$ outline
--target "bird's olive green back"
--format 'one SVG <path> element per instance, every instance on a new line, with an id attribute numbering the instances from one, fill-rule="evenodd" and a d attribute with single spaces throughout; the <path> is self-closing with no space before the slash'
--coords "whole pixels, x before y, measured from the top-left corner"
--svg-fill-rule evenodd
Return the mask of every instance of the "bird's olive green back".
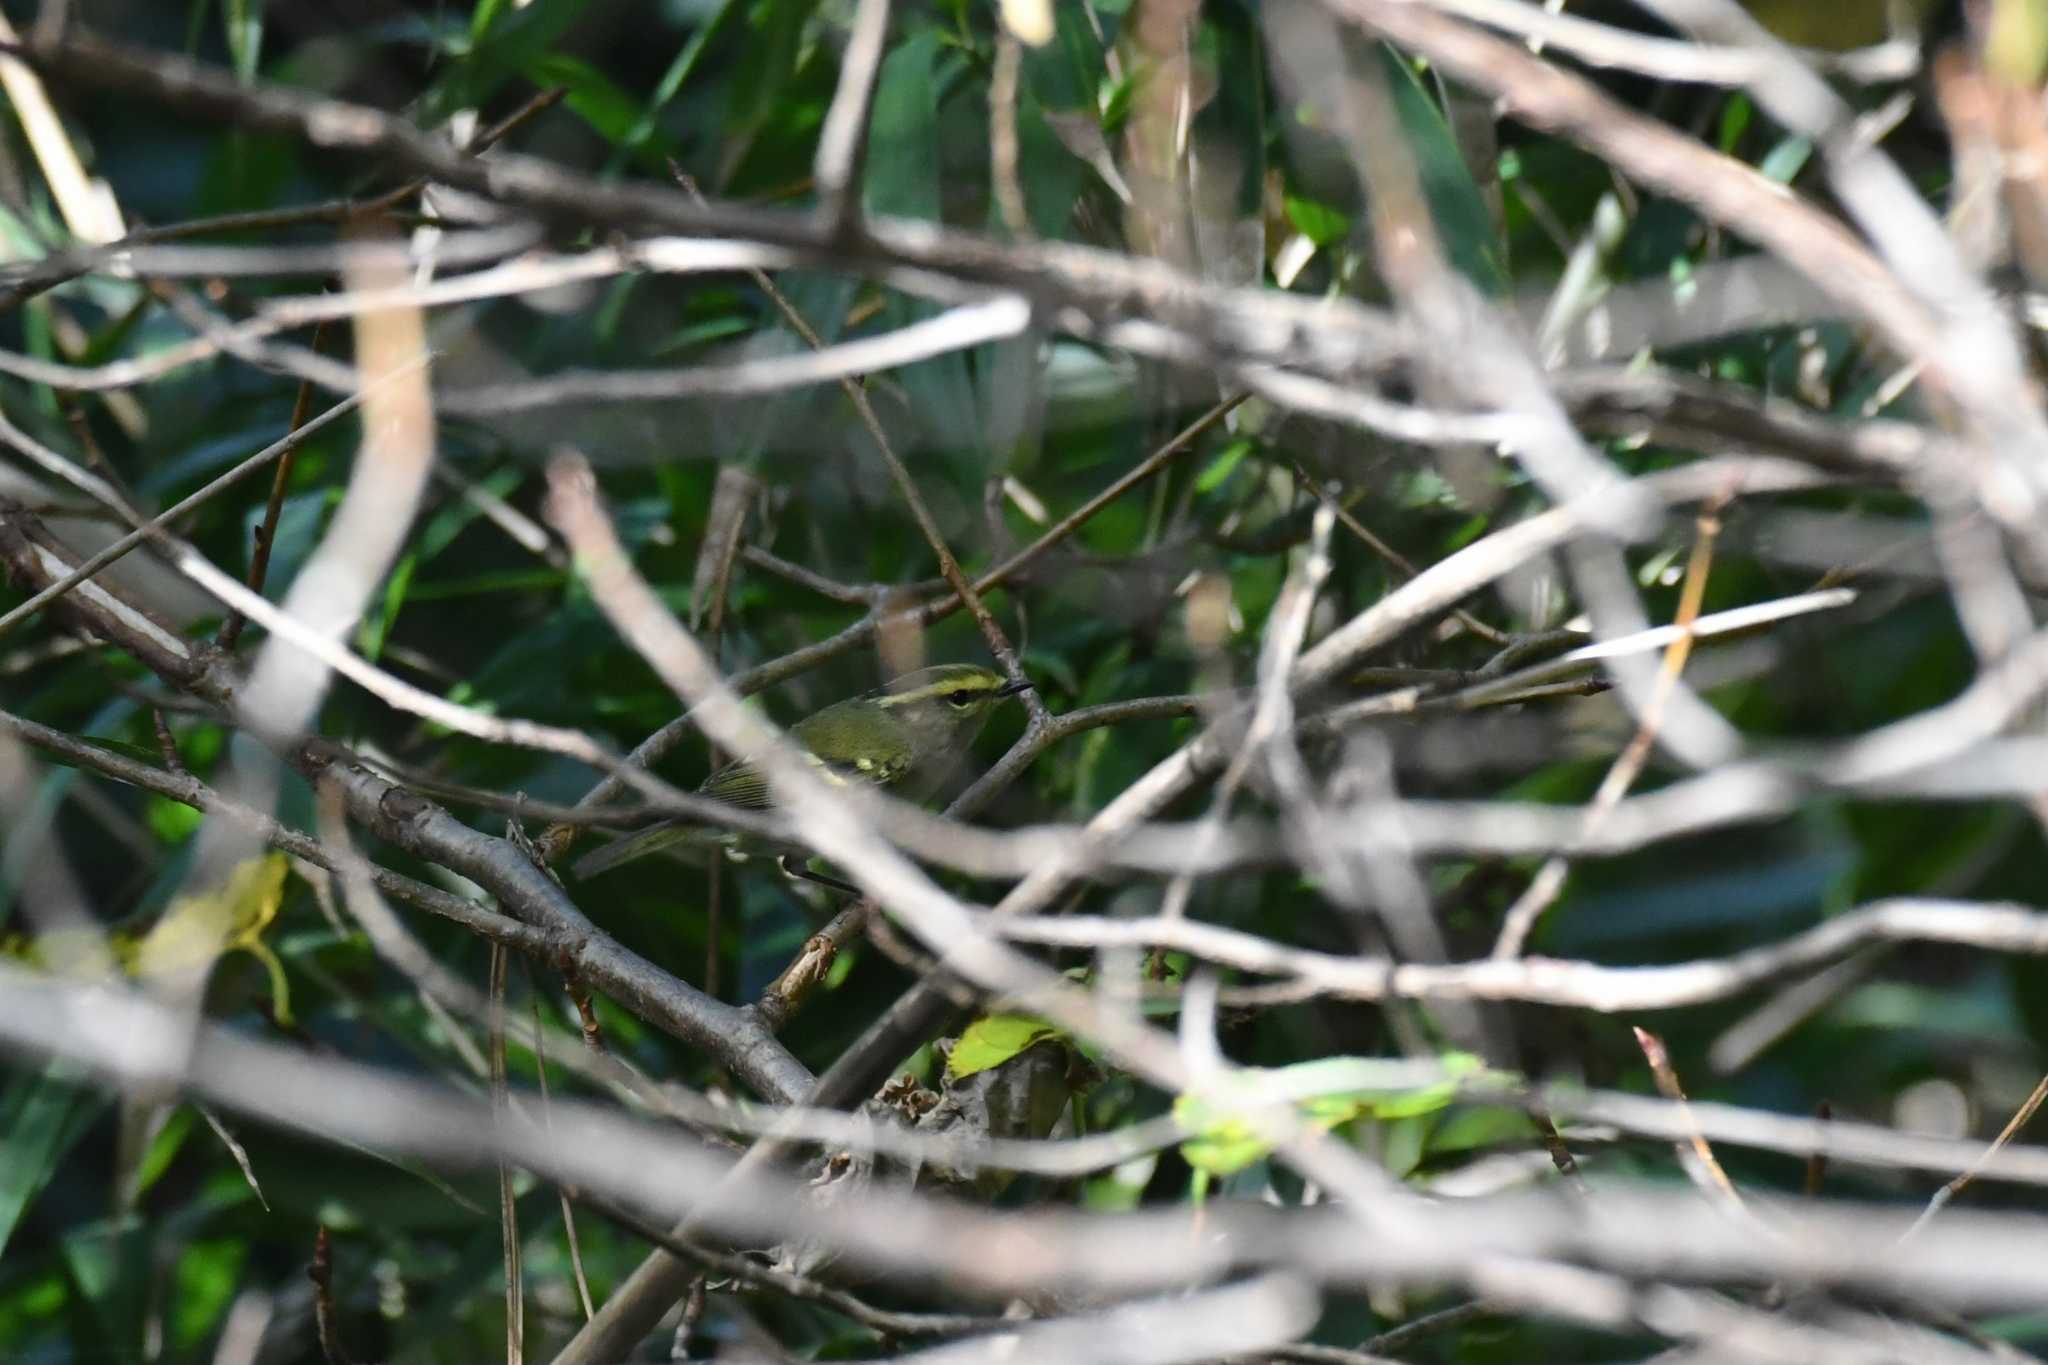
<path id="1" fill-rule="evenodd" d="M 832 704 L 793 725 L 790 732 L 827 780 L 892 786 L 922 770 L 943 772 L 980 730 L 993 706 L 1007 695 L 1004 676 L 975 665 L 947 663 L 902 675 L 879 689 Z M 746 809 L 764 809 L 771 804 L 764 776 L 750 760 L 740 758 L 718 769 L 702 784 L 701 793 Z"/>

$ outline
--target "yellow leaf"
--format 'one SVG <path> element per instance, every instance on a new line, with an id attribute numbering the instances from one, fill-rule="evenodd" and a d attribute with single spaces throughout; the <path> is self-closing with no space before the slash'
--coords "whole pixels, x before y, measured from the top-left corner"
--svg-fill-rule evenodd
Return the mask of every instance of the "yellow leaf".
<path id="1" fill-rule="evenodd" d="M 278 1017 L 289 1020 L 289 1004 L 282 967 L 261 938 L 281 907 L 289 861 L 282 853 L 272 853 L 240 863 L 221 888 L 178 898 L 134 947 L 130 969 L 138 977 L 158 977 L 205 971 L 221 954 L 234 949 L 249 951 L 263 962 L 271 978 Z"/>
<path id="2" fill-rule="evenodd" d="M 1033 1016 L 1013 1014 L 997 1014 L 976 1019 L 963 1033 L 948 1058 L 947 1074 L 957 1080 L 1005 1062 L 1043 1039 L 1059 1036 L 1059 1030 L 1044 1020 Z"/>
<path id="3" fill-rule="evenodd" d="M 104 976 L 111 967 L 129 976 L 161 978 L 182 973 L 201 973 L 226 951 L 245 950 L 262 962 L 270 979 L 277 1018 L 289 1024 L 290 1012 L 287 981 L 282 964 L 262 938 L 281 907 L 289 860 L 279 852 L 242 862 L 221 889 L 178 898 L 149 930 L 139 935 L 130 931 L 56 930 L 30 938 L 17 934 L 0 937 L 0 958 L 11 958 L 55 974 Z"/>

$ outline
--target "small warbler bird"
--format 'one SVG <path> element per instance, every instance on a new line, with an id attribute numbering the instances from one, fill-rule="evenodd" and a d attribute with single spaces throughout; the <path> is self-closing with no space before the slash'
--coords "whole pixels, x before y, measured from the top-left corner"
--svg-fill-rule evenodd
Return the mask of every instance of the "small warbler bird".
<path id="1" fill-rule="evenodd" d="M 789 736 L 801 746 L 819 774 L 834 783 L 884 786 L 916 801 L 930 796 L 957 770 L 969 747 L 998 703 L 1033 687 L 1029 681 L 1012 682 L 986 667 L 946 663 L 899 676 L 881 688 L 830 705 L 789 727 Z M 747 852 L 747 841 L 729 831 L 685 821 L 665 821 L 607 845 L 578 860 L 572 868 L 579 878 L 588 878 L 656 851 L 687 845 L 724 845 Z M 746 810 L 764 810 L 772 804 L 765 775 L 744 756 L 716 769 L 698 788 L 700 794 Z"/>

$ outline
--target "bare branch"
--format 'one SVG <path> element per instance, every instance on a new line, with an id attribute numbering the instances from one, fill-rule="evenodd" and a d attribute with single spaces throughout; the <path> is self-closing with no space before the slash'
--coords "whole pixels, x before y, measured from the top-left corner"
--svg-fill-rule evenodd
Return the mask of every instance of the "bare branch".
<path id="1" fill-rule="evenodd" d="M 822 215 L 832 237 L 850 236 L 859 226 L 861 182 L 868 141 L 870 109 L 883 58 L 891 10 L 890 0 L 860 0 L 842 59 L 839 82 L 819 136 L 814 174 Z"/>
<path id="2" fill-rule="evenodd" d="M 1643 34 L 1513 0 L 1427 0 L 1434 7 L 1567 53 L 1593 66 L 1617 68 L 1660 79 L 1684 82 L 1738 86 L 1766 77 L 1769 59 L 1747 47 L 1710 45 Z M 1910 36 L 1847 52 L 1818 52 L 1804 55 L 1828 70 L 1870 83 L 1910 79 L 1920 70 L 1919 45 Z"/>
<path id="3" fill-rule="evenodd" d="M 1949 942 L 2030 955 L 2048 954 L 2048 916 L 2020 905 L 1902 899 L 1880 902 L 1837 916 L 1798 935 L 1729 956 L 1661 966 L 1619 967 L 1550 958 L 1490 959 L 1448 964 L 1404 963 L 1291 949 L 1259 936 L 1208 924 L 1172 918 L 1110 919 L 1083 916 L 992 920 L 990 931 L 1019 941 L 1090 947 L 1166 947 L 1256 974 L 1276 976 L 1297 983 L 1309 994 L 1368 1000 L 1395 998 L 1512 1000 L 1612 1013 L 1686 1007 L 1735 996 L 1790 973 L 1825 966 L 1869 943 L 1896 941 Z"/>
<path id="4" fill-rule="evenodd" d="M 876 1191 L 817 1208 L 790 1178 L 759 1171 L 734 1181 L 722 1161 L 674 1137 L 583 1104 L 555 1102 L 552 1131 L 516 1112 L 494 1132 L 486 1102 L 331 1056 L 311 1066 L 302 1055 L 213 1024 L 200 1025 L 192 1049 L 179 1047 L 168 1009 L 129 990 L 64 982 L 0 965 L 0 1034 L 12 1049 L 71 1058 L 111 1081 L 171 1081 L 230 1110 L 325 1141 L 345 1141 L 452 1166 L 472 1166 L 497 1154 L 567 1185 L 601 1191 L 666 1218 L 690 1216 L 735 1242 L 773 1241 L 796 1232 L 823 1237 L 863 1263 L 897 1273 L 931 1276 L 969 1294 L 1053 1288 L 1103 1297 L 1215 1282 L 1238 1267 L 1288 1265 L 1322 1285 L 1472 1283 L 1499 1300 L 1498 1268 L 1568 1256 L 1645 1281 L 1752 1283 L 1757 1276 L 1928 1297 L 1962 1308 L 2019 1306 L 2048 1293 L 2048 1271 L 2027 1250 L 2039 1241 L 2039 1218 L 1955 1211 L 1900 1248 L 1894 1240 L 1909 1222 L 1894 1208 L 1825 1201 L 1751 1201 L 1776 1235 L 1762 1240 L 1685 1193 L 1611 1186 L 1596 1200 L 1566 1203 L 1549 1194 L 1447 1200 L 1363 1227 L 1336 1210 L 1233 1203 L 1202 1211 L 1199 1237 L 1185 1211 L 1142 1211 L 1111 1219 L 1079 1213 L 986 1213 L 946 1201 Z M 1713 1132 L 1711 1106 L 1697 1106 L 1702 1131 Z"/>
<path id="5" fill-rule="evenodd" d="M 349 395 L 309 422 L 294 421 L 284 437 L 259 450 L 191 494 L 97 552 L 61 578 L 31 595 L 27 600 L 0 616 L 0 634 L 82 583 L 190 511 L 202 505 L 273 460 L 288 455 L 330 423 L 354 410 L 364 395 Z M 389 382 L 397 376 L 386 376 L 377 383 Z"/>

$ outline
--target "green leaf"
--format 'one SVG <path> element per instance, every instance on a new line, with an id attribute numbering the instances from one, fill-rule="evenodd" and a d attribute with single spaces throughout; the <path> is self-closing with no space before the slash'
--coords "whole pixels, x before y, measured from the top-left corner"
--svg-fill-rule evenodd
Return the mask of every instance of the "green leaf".
<path id="1" fill-rule="evenodd" d="M 1128 73 L 1120 78 L 1105 77 L 1098 99 L 1102 128 L 1106 135 L 1119 131 L 1127 119 L 1135 90 L 1135 74 Z"/>
<path id="2" fill-rule="evenodd" d="M 401 557 L 387 580 L 380 608 L 377 612 L 365 616 L 356 634 L 357 649 L 369 662 L 376 663 L 405 600 L 420 558 L 416 552 Z"/>
<path id="3" fill-rule="evenodd" d="M 146 799 L 144 810 L 145 819 L 151 830 L 162 843 L 169 845 L 183 844 L 204 822 L 204 813 L 182 802 L 153 794 Z"/>
<path id="4" fill-rule="evenodd" d="M 1461 1086 L 1485 1072 L 1479 1058 L 1465 1052 L 1443 1055 L 1444 1078 L 1425 1086 L 1399 1089 L 1355 1087 L 1360 1072 L 1375 1065 L 1369 1060 L 1344 1057 L 1327 1058 L 1271 1069 L 1247 1070 L 1229 1075 L 1210 1089 L 1178 1096 L 1173 1107 L 1174 1118 L 1190 1135 L 1182 1144 L 1183 1157 L 1196 1169 L 1227 1176 L 1265 1157 L 1273 1147 L 1268 1132 L 1282 1130 L 1277 1124 L 1258 1122 L 1260 1114 L 1270 1115 L 1276 1106 L 1275 1095 L 1292 1095 L 1297 1120 L 1323 1132 L 1364 1116 L 1390 1120 L 1413 1119 L 1439 1111 L 1455 1099 Z"/>
<path id="5" fill-rule="evenodd" d="M 1056 130 L 1051 117 L 1094 118 L 1093 110 L 1047 107 L 1035 87 L 1028 83 L 1019 92 L 1017 116 L 1019 147 L 1018 171 L 1030 221 L 1039 234 L 1052 239 L 1066 236 L 1084 186 L 1099 173 L 1071 149 Z M 991 203 L 990 224 L 999 223 L 1000 214 Z"/>
<path id="6" fill-rule="evenodd" d="M 1264 1157 L 1271 1149 L 1271 1144 L 1248 1125 L 1236 1120 L 1212 1121 L 1200 1136 L 1188 1139 L 1181 1144 L 1182 1156 L 1197 1172 L 1215 1176 L 1225 1176 L 1247 1167 Z M 1183 1118 L 1180 1102 L 1176 1102 L 1175 1117 Z"/>
<path id="7" fill-rule="evenodd" d="M 504 0 L 478 0 L 472 11 L 470 26 L 470 38 L 473 46 L 487 35 L 494 20 Z"/>
<path id="8" fill-rule="evenodd" d="M 1353 1098 L 1362 1110 L 1368 1110 L 1380 1119 L 1403 1119 L 1435 1112 L 1450 1104 L 1458 1092 L 1460 1080 L 1451 1078 L 1430 1086 L 1403 1092 L 1383 1092 L 1376 1096 L 1369 1092 L 1362 1092 Z"/>
<path id="9" fill-rule="evenodd" d="M 180 1105 L 170 1115 L 149 1145 L 133 1177 L 133 1188 L 138 1197 L 149 1189 L 166 1172 L 194 1128 L 195 1110 L 189 1105 Z"/>
<path id="10" fill-rule="evenodd" d="M 1438 1122 L 1430 1134 L 1428 1149 L 1431 1153 L 1455 1152 L 1534 1139 L 1539 1134 L 1536 1125 L 1522 1110 L 1487 1105 L 1461 1106 Z"/>
<path id="11" fill-rule="evenodd" d="M 484 500 L 461 497 L 437 510 L 426 522 L 415 542 L 414 556 L 420 564 L 430 563 L 453 543 L 462 531 L 486 514 Z M 476 481 L 477 488 L 484 494 L 508 501 L 533 471 L 525 467 L 512 466 L 497 470 Z"/>
<path id="12" fill-rule="evenodd" d="M 726 23 L 741 7 L 737 0 L 722 0 L 715 11 L 701 23 L 670 64 L 627 133 L 619 150 L 620 155 L 636 150 L 654 134 L 660 112 L 673 100 L 697 65 L 707 47 L 723 29 Z"/>
<path id="13" fill-rule="evenodd" d="M 869 164 L 864 189 L 867 208 L 874 213 L 938 220 L 941 209 L 938 68 L 942 56 L 935 31 L 925 30 L 898 45 L 887 57 L 878 76 L 871 119 Z"/>
<path id="14" fill-rule="evenodd" d="M 259 68 L 263 31 L 263 0 L 224 0 L 223 9 L 224 36 L 237 77 L 245 82 L 254 81 Z"/>
<path id="15" fill-rule="evenodd" d="M 1241 438 L 1230 443 L 1204 470 L 1197 479 L 1195 487 L 1198 494 L 1212 491 L 1224 482 L 1254 446 L 1249 438 Z"/>
<path id="16" fill-rule="evenodd" d="M 1758 172 L 1767 178 L 1786 185 L 1795 179 L 1810 158 L 1814 149 L 1811 140 L 1798 136 L 1789 136 L 1777 143 L 1758 165 Z"/>
<path id="17" fill-rule="evenodd" d="M 97 1353 L 103 1358 L 130 1359 L 139 1357 L 142 1317 L 141 1289 L 146 1268 L 139 1259 L 140 1221 L 131 1215 L 116 1222 L 104 1220 L 75 1225 L 63 1233 L 59 1245 L 75 1298 L 90 1306 L 95 1324 L 104 1336 L 105 1345 Z"/>
<path id="18" fill-rule="evenodd" d="M 581 16 L 589 0 L 533 0 L 521 7 L 487 3 L 472 15 L 472 31 L 444 30 L 443 48 L 462 59 L 447 66 L 445 78 L 422 99 L 414 116 L 425 126 L 446 118 L 460 108 L 484 108 L 505 82 L 520 74 L 543 53 L 554 47 Z"/>
<path id="19" fill-rule="evenodd" d="M 1389 1174 L 1399 1179 L 1411 1175 L 1420 1164 L 1425 1151 L 1431 1119 L 1426 1114 L 1395 1118 L 1386 1123 L 1382 1132 L 1380 1159 Z"/>
<path id="20" fill-rule="evenodd" d="M 1320 248 L 1344 241 L 1349 235 L 1352 226 L 1348 216 L 1316 201 L 1302 196 L 1286 195 L 1284 201 L 1287 216 L 1296 228 Z"/>
<path id="21" fill-rule="evenodd" d="M 708 319 L 682 327 L 665 340 L 653 347 L 650 354 L 658 358 L 678 351 L 749 332 L 756 326 L 756 320 L 745 315 L 733 314 Z"/>
<path id="22" fill-rule="evenodd" d="M 528 62 L 524 74 L 541 88 L 560 86 L 568 90 L 564 103 L 607 141 L 616 144 L 626 141 L 637 127 L 641 111 L 634 99 L 590 64 L 572 55 L 549 51 Z M 662 140 L 655 137 L 655 152 L 665 154 L 667 150 Z"/>
<path id="23" fill-rule="evenodd" d="M 1403 126 L 1433 220 L 1451 263 L 1482 291 L 1494 296 L 1505 295 L 1508 285 L 1505 267 L 1490 212 L 1436 100 L 1420 81 L 1412 67 L 1384 43 L 1380 49 L 1398 115 Z"/>
<path id="24" fill-rule="evenodd" d="M 1063 1036 L 1061 1030 L 1042 1019 L 1030 1015 L 1004 1014 L 985 1016 L 973 1022 L 962 1034 L 948 1059 L 947 1075 L 957 1080 L 1001 1064 L 1020 1054 L 1040 1041 Z"/>
<path id="25" fill-rule="evenodd" d="M 189 1350 L 197 1345 L 217 1326 L 244 1280 L 252 1239 L 241 1237 L 217 1237 L 193 1242 L 179 1259 L 174 1270 L 175 1289 L 171 1294 L 170 1336 L 173 1343 Z"/>
<path id="26" fill-rule="evenodd" d="M 106 1099 L 78 1082 L 67 1065 L 54 1063 L 38 1074 L 14 1076 L 0 1098 L 0 1252 L 3 1252 L 26 1207 L 47 1184 L 63 1158 L 107 1104 Z"/>
<path id="27" fill-rule="evenodd" d="M 1725 154 L 1734 155 L 1743 135 L 1750 125 L 1753 109 L 1751 102 L 1744 92 L 1737 91 L 1730 95 L 1722 110 L 1717 139 L 1719 148 Z"/>
<path id="28" fill-rule="evenodd" d="M 864 197 L 869 212 L 938 222 L 943 216 L 941 173 L 944 165 L 941 89 L 959 58 L 943 51 L 935 30 L 923 29 L 897 46 L 883 63 L 874 100 Z M 914 416 L 928 448 L 984 449 L 983 425 L 965 353 L 956 351 L 897 370 L 893 377 L 909 395 Z M 875 322 L 880 329 L 893 331 L 938 315 L 939 305 L 891 293 Z"/>

